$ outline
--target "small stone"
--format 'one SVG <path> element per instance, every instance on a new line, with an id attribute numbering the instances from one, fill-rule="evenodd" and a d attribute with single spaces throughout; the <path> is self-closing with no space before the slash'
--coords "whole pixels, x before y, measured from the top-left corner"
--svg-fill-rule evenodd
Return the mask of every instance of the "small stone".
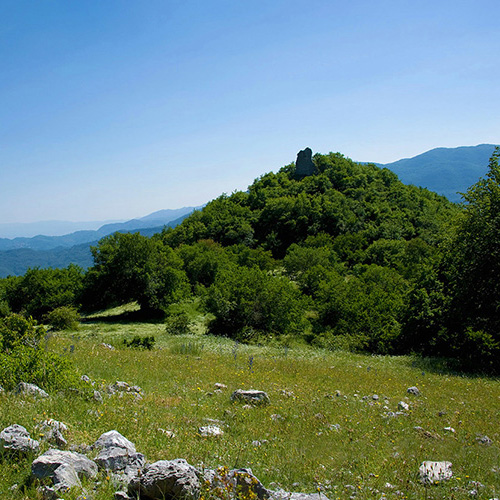
<path id="1" fill-rule="evenodd" d="M 420 391 L 417 386 L 412 386 L 407 389 L 407 393 L 410 394 L 417 396 L 420 395 Z"/>
<path id="2" fill-rule="evenodd" d="M 113 389 L 118 392 L 127 392 L 130 390 L 130 386 L 128 383 L 121 381 L 116 381 L 112 386 Z"/>
<path id="3" fill-rule="evenodd" d="M 485 435 L 479 435 L 476 437 L 476 441 L 484 445 L 491 445 L 493 441 L 487 436 Z"/>
<path id="4" fill-rule="evenodd" d="M 103 398 L 101 393 L 99 391 L 95 390 L 94 390 L 93 394 L 93 398 L 96 402 L 101 403 L 103 402 Z"/>
<path id="5" fill-rule="evenodd" d="M 218 389 L 222 391 L 223 390 L 227 389 L 227 385 L 226 385 L 222 383 L 215 383 L 214 385 L 215 389 Z"/>
<path id="6" fill-rule="evenodd" d="M 223 430 L 216 426 L 212 425 L 209 426 L 199 427 L 199 434 L 203 437 L 216 437 L 221 436 L 224 434 Z"/>
<path id="7" fill-rule="evenodd" d="M 136 453 L 136 449 L 134 444 L 122 435 L 116 430 L 112 430 L 102 434 L 92 446 L 92 448 L 97 449 L 111 448 L 113 447 L 122 448 L 132 453 Z"/>
<path id="8" fill-rule="evenodd" d="M 408 403 L 404 402 L 405 401 L 400 401 L 398 404 L 398 409 L 401 410 L 405 411 L 409 411 L 409 407 Z"/>
<path id="9" fill-rule="evenodd" d="M 444 430 L 445 431 L 452 433 L 455 433 L 456 432 L 454 428 L 452 427 L 445 427 Z"/>
<path id="10" fill-rule="evenodd" d="M 169 438 L 173 438 L 175 437 L 175 433 L 172 431 L 161 428 L 158 428 L 157 431 L 165 435 Z"/>
<path id="11" fill-rule="evenodd" d="M 15 390 L 15 394 L 27 395 L 32 396 L 44 398 L 48 398 L 49 394 L 39 387 L 34 384 L 24 383 L 26 382 L 20 382 L 17 386 Z"/>
<path id="12" fill-rule="evenodd" d="M 271 403 L 269 397 L 266 392 L 257 390 L 246 390 L 238 389 L 232 393 L 231 397 L 231 401 L 235 402 L 240 401 L 251 404 L 256 405 L 263 405 Z"/>
<path id="13" fill-rule="evenodd" d="M 378 401 L 379 400 L 379 396 L 376 394 L 375 393 L 372 397 L 372 398 L 374 401 Z"/>
<path id="14" fill-rule="evenodd" d="M 421 483 L 428 484 L 432 484 L 436 482 L 452 479 L 451 478 L 453 474 L 451 468 L 453 463 L 446 461 L 423 461 L 419 468 L 420 477 Z"/>
<path id="15" fill-rule="evenodd" d="M 115 347 L 109 344 L 105 343 L 101 343 L 101 346 L 109 350 L 115 350 Z"/>

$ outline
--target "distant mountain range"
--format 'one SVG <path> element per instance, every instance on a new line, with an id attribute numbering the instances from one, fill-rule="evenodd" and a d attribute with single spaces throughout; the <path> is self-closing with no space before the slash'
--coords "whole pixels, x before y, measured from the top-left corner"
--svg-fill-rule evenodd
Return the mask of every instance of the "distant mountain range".
<path id="1" fill-rule="evenodd" d="M 106 224 L 100 227 L 96 230 L 81 230 L 60 236 L 52 236 L 38 235 L 30 238 L 24 237 L 19 237 L 11 239 L 4 238 L 0 238 L 0 251 L 20 249 L 45 250 L 54 249 L 60 247 L 70 247 L 84 243 L 96 241 L 103 237 L 118 231 L 132 231 L 141 229 L 162 227 L 171 223 L 191 213 L 196 209 L 202 207 L 186 207 L 177 209 L 160 210 L 144 217 L 123 222 Z"/>
<path id="2" fill-rule="evenodd" d="M 202 206 L 168 210 L 162 210 L 138 219 L 134 219 L 121 223 L 106 224 L 95 231 L 77 231 L 73 233 L 61 236 L 45 236 L 41 235 L 30 238 L 18 238 L 10 239 L 0 238 L 0 278 L 6 277 L 10 275 L 23 275 L 29 267 L 52 268 L 66 267 L 71 263 L 76 264 L 85 269 L 91 266 L 93 262 L 89 246 L 96 245 L 99 239 L 116 232 L 139 232 L 147 237 L 162 231 L 165 226 L 174 227 L 195 210 Z"/>
<path id="3" fill-rule="evenodd" d="M 451 201 L 457 202 L 461 201 L 460 193 L 464 192 L 473 184 L 486 174 L 489 160 L 496 145 L 488 144 L 482 144 L 477 146 L 450 148 L 436 148 L 414 157 L 406 159 L 402 159 L 392 163 L 375 165 L 388 168 L 398 175 L 399 179 L 404 183 L 424 187 L 445 196 Z"/>

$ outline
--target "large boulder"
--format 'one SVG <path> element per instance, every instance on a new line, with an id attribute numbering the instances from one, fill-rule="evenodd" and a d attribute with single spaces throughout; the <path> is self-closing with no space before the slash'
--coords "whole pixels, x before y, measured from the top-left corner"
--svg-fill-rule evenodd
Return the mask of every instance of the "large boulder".
<path id="1" fill-rule="evenodd" d="M 146 461 L 144 455 L 140 453 L 131 453 L 122 448 L 112 447 L 101 450 L 95 460 L 96 463 L 100 468 L 114 472 L 123 471 L 127 473 L 127 476 L 133 476 L 138 470 L 143 468 Z"/>
<path id="2" fill-rule="evenodd" d="M 201 473 L 183 459 L 176 459 L 174 460 L 164 460 L 156 462 L 143 469 L 141 475 L 136 477 L 129 483 L 128 490 L 128 494 L 142 499 L 163 500 L 196 500 L 200 493 L 201 484 L 200 479 Z"/>
<path id="3" fill-rule="evenodd" d="M 423 461 L 419 468 L 420 477 L 421 483 L 427 484 L 431 484 L 442 481 L 451 479 L 453 474 L 451 468 L 453 463 L 446 461 Z"/>
<path id="4" fill-rule="evenodd" d="M 48 478 L 52 479 L 55 489 L 60 490 L 66 490 L 76 486 L 81 486 L 80 477 L 94 477 L 97 473 L 97 465 L 85 456 L 78 453 L 53 449 L 49 450 L 32 462 L 31 468 L 32 476 L 39 479 Z"/>
<path id="5" fill-rule="evenodd" d="M 116 473 L 114 479 L 119 483 L 128 483 L 132 478 L 136 476 L 138 471 L 143 469 L 146 462 L 144 455 L 136 452 L 135 445 L 116 430 L 112 430 L 102 434 L 92 447 L 95 449 L 101 449 L 95 461 L 100 468 Z"/>
<path id="6" fill-rule="evenodd" d="M 13 452 L 19 454 L 27 454 L 33 452 L 38 452 L 40 445 L 38 441 L 31 439 L 30 435 L 26 429 L 22 426 L 17 424 L 13 424 L 3 430 L 0 434 L 0 452 Z"/>
<path id="7" fill-rule="evenodd" d="M 248 404 L 258 405 L 263 404 L 270 404 L 270 399 L 266 392 L 258 390 L 248 390 L 238 389 L 232 393 L 231 397 L 231 401 L 236 402 L 244 402 Z"/>
<path id="8" fill-rule="evenodd" d="M 49 394 L 39 387 L 37 385 L 23 382 L 20 382 L 17 386 L 14 392 L 17 394 L 25 395 L 44 398 L 48 398 Z"/>

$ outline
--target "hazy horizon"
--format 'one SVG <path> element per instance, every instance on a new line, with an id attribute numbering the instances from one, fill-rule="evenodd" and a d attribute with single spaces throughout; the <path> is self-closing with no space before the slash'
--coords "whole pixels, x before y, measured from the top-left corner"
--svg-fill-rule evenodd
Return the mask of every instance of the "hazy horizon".
<path id="1" fill-rule="evenodd" d="M 125 220 L 169 207 L 197 206 L 225 192 L 246 188 L 256 177 L 294 161 L 297 152 L 307 146 L 320 153 L 339 152 L 356 160 L 386 164 L 436 148 L 498 143 L 500 100 L 497 89 L 500 70 L 495 61 L 500 48 L 496 19 L 500 6 L 495 0 L 424 2 L 394 0 L 349 2 L 310 0 L 274 0 L 258 5 L 226 0 L 181 2 L 114 0 L 101 3 L 35 2 L 7 0 L 1 4 L 0 56 L 3 77 L 0 82 L 0 223 L 62 219 L 72 221 Z"/>

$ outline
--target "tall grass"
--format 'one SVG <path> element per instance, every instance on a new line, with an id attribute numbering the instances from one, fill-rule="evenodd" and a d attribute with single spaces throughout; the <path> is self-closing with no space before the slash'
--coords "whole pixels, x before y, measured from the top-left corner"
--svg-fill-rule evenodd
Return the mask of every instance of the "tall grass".
<path id="1" fill-rule="evenodd" d="M 32 432 L 36 423 L 46 418 L 61 420 L 69 426 L 68 442 L 75 444 L 91 444 L 105 431 L 115 429 L 131 440 L 149 460 L 184 458 L 197 467 L 250 467 L 264 485 L 280 486 L 287 490 L 313 492 L 319 490 L 331 499 L 380 499 L 384 494 L 389 498 L 471 498 L 470 490 L 477 489 L 477 498 L 500 497 L 499 450 L 500 384 L 498 380 L 478 377 L 472 378 L 444 372 L 445 367 L 434 364 L 421 365 L 420 360 L 409 357 L 366 356 L 298 347 L 294 348 L 247 346 L 226 339 L 199 335 L 167 336 L 161 324 L 93 322 L 82 325 L 79 332 L 55 335 L 50 341 L 50 349 L 70 357 L 80 373 L 88 375 L 98 387 L 120 380 L 142 387 L 144 398 L 105 396 L 103 404 L 55 393 L 49 400 L 34 400 L 11 396 L 0 396 L 0 427 L 18 423 Z M 0 495 L 4 498 L 37 498 L 34 486 L 22 491 L 29 475 L 29 459 L 17 463 L 4 458 L 0 463 Z M 450 460 L 453 464 L 454 478 L 449 482 L 429 487 L 421 486 L 417 476 L 419 464 L 425 460 Z M 239 387 L 265 390 L 272 400 L 270 406 L 251 408 L 230 402 L 230 393 Z M 126 348 L 122 341 L 137 335 L 156 336 L 155 349 L 151 351 Z M 225 434 L 218 438 L 201 438 L 197 429 L 206 423 L 206 419 L 220 419 Z M 112 488 L 104 480 L 95 497 L 112 499 Z M 389 417 L 387 412 L 398 412 L 398 401 L 408 402 L 411 410 L 405 415 Z M 493 445 L 485 446 L 476 441 L 476 435 L 488 435 L 493 441 Z M 422 394 L 418 397 L 407 395 L 408 386 L 418 386 Z M 213 385 L 218 382 L 228 386 L 220 393 Z M 173 439 L 160 429 L 175 432 Z M 9 489 L 15 483 L 22 486 L 16 490 Z M 453 427 L 456 432 L 445 431 L 444 427 Z M 114 345 L 113 351 L 102 343 Z"/>

